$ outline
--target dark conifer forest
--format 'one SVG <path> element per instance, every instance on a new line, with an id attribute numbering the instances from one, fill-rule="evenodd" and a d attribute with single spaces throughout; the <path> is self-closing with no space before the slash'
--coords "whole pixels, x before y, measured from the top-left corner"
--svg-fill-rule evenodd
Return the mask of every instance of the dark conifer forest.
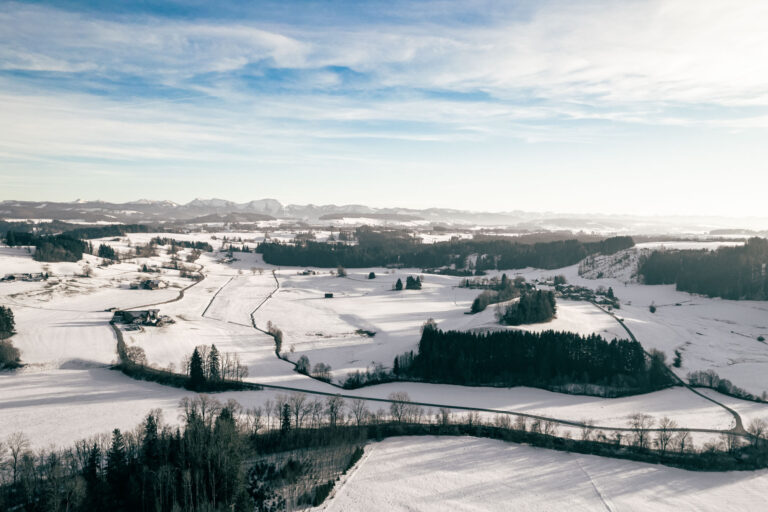
<path id="1" fill-rule="evenodd" d="M 6 235 L 6 243 L 10 246 L 35 246 L 34 258 L 36 261 L 51 262 L 65 261 L 74 262 L 81 260 L 83 252 L 89 252 L 90 244 L 66 234 L 37 236 L 31 233 L 9 231 Z"/>
<path id="2" fill-rule="evenodd" d="M 556 303 L 554 293 L 550 291 L 536 290 L 528 292 L 522 294 L 517 302 L 508 305 L 501 312 L 499 320 L 503 323 L 509 325 L 519 325 L 546 322 L 554 318 L 556 313 Z"/>
<path id="3" fill-rule="evenodd" d="M 530 267 L 553 269 L 575 264 L 588 255 L 598 253 L 609 254 L 634 245 L 632 237 L 616 237 L 594 242 L 583 242 L 576 240 L 568 240 L 534 243 L 520 243 L 511 239 L 495 238 L 481 238 L 425 244 L 401 231 L 375 231 L 369 228 L 357 228 L 356 233 L 357 245 L 331 244 L 309 240 L 299 240 L 292 244 L 269 241 L 258 244 L 257 251 L 263 254 L 265 263 L 278 265 L 309 266 L 332 268 L 340 265 L 349 268 L 385 266 L 398 266 L 418 268 L 433 268 L 453 265 L 458 269 L 465 269 L 469 255 L 480 254 L 474 266 L 477 271 L 492 269 L 512 269 Z"/>
<path id="4" fill-rule="evenodd" d="M 768 300 L 768 239 L 754 237 L 748 240 L 744 246 L 721 247 L 714 251 L 700 250 L 681 250 L 655 251 L 640 261 L 639 272 L 646 284 L 676 284 L 677 290 L 734 300 Z"/>
<path id="5" fill-rule="evenodd" d="M 583 336 L 568 332 L 545 331 L 540 333 L 512 330 L 483 333 L 444 331 L 433 328 L 424 328 L 417 353 L 411 358 L 400 358 L 398 366 L 401 374 L 432 382 L 466 385 L 483 385 L 506 386 L 527 385 L 547 388 L 572 383 L 593 384 L 627 389 L 648 391 L 669 386 L 671 382 L 660 353 L 648 358 L 638 342 L 615 339 L 609 342 L 598 335 Z"/>

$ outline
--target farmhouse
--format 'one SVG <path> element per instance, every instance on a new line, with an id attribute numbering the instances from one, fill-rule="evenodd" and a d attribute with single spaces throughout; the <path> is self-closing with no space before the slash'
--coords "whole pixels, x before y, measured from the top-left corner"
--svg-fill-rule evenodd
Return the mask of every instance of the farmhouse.
<path id="1" fill-rule="evenodd" d="M 134 289 L 155 290 L 168 287 L 166 282 L 156 279 L 146 279 L 139 282 L 133 283 L 130 288 Z"/>
<path id="2" fill-rule="evenodd" d="M 150 309 L 148 310 L 143 310 L 129 311 L 121 310 L 115 311 L 111 322 L 114 323 L 129 324 L 152 325 L 157 325 L 161 318 L 159 314 L 159 309 Z"/>

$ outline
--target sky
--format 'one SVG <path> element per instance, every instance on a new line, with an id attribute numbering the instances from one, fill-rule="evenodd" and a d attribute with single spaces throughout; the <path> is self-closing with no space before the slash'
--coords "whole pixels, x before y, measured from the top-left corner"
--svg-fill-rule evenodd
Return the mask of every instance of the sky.
<path id="1" fill-rule="evenodd" d="M 487 1 L 481 0 L 367 1 L 118 1 L 0 2 L 0 199 L 69 201 L 81 198 L 122 202 L 141 198 L 180 201 L 216 197 L 242 202 L 269 196 L 287 203 L 352 203 L 386 207 L 441 207 L 485 211 L 544 211 L 679 215 L 768 216 L 768 2 L 763 0 Z"/>

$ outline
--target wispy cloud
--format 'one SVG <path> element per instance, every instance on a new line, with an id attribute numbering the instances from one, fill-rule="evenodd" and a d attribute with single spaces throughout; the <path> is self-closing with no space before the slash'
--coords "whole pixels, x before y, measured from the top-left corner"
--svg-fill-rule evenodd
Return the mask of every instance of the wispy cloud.
<path id="1" fill-rule="evenodd" d="M 225 3 L 218 14 L 198 3 L 188 16 L 177 12 L 112 6 L 111 12 L 6 2 L 0 8 L 0 158 L 21 170 L 27 162 L 63 163 L 73 167 L 223 165 L 246 169 L 249 164 L 304 169 L 314 165 L 329 169 L 382 168 L 386 165 L 432 168 L 433 144 L 442 148 L 487 146 L 495 156 L 482 164 L 488 168 L 506 166 L 501 149 L 511 141 L 521 143 L 593 145 L 677 129 L 753 133 L 768 129 L 768 2 L 727 2 L 722 0 L 542 2 L 477 2 L 353 3 L 334 11 L 311 4 L 291 8 L 272 3 L 261 11 Z M 572 165 L 588 168 L 599 153 L 593 148 Z M 468 160 L 449 162 L 456 167 L 475 164 Z"/>

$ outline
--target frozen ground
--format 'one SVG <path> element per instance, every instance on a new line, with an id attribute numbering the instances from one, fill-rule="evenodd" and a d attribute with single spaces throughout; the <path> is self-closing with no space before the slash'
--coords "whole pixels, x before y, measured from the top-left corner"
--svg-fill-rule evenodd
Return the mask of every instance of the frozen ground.
<path id="1" fill-rule="evenodd" d="M 109 433 L 115 428 L 130 430 L 136 427 L 152 409 L 161 409 L 165 424 L 178 424 L 180 410 L 178 405 L 181 398 L 194 396 L 193 392 L 143 381 L 134 380 L 117 371 L 101 368 L 87 368 L 71 363 L 60 369 L 25 370 L 15 374 L 0 373 L 0 440 L 6 439 L 9 434 L 20 431 L 25 433 L 36 449 L 52 445 L 65 446 L 84 438 Z M 232 397 L 245 407 L 255 407 L 276 396 L 277 392 L 262 391 L 258 392 L 227 392 L 214 395 L 217 400 L 225 402 Z"/>
<path id="2" fill-rule="evenodd" d="M 389 368 L 395 355 L 416 349 L 421 327 L 427 319 L 434 318 L 443 329 L 459 329 L 471 324 L 473 317 L 465 315 L 478 291 L 458 288 L 459 278 L 444 276 L 426 275 L 422 290 L 393 291 L 392 287 L 399 277 L 404 282 L 408 275 L 418 275 L 413 271 L 399 271 L 387 274 L 381 269 L 370 269 L 376 272 L 376 279 L 367 279 L 368 271 L 350 271 L 346 279 L 326 274 L 303 276 L 287 270 L 279 271 L 280 289 L 253 317 L 261 329 L 270 321 L 284 332 L 284 349 L 294 362 L 303 355 L 307 356 L 312 364 L 320 362 L 332 365 L 336 379 L 341 380 L 351 371 L 364 369 L 373 362 L 380 362 Z M 324 298 L 325 293 L 333 293 L 333 299 Z M 372 337 L 362 331 L 376 333 Z"/>
<path id="3" fill-rule="evenodd" d="M 177 321 L 173 325 L 126 334 L 127 343 L 143 347 L 150 362 L 160 367 L 175 366 L 198 345 L 215 343 L 222 352 L 237 352 L 249 369 L 248 380 L 335 393 L 338 389 L 296 373 L 291 365 L 274 357 L 274 340 L 252 328 L 250 313 L 263 303 L 253 317 L 262 329 L 270 320 L 285 332 L 284 350 L 293 361 L 306 354 L 312 363 L 332 364 L 337 380 L 376 361 L 389 366 L 394 355 L 416 348 L 422 323 L 431 316 L 444 329 L 500 329 L 493 316 L 493 306 L 480 315 L 465 315 L 478 291 L 457 288 L 460 278 L 427 274 L 422 291 L 391 291 L 395 279 L 418 274 L 414 270 L 355 269 L 345 278 L 333 277 L 326 268 L 315 275 L 297 275 L 302 269 L 269 267 L 254 253 L 235 253 L 237 262 L 220 263 L 221 254 L 203 254 L 199 261 L 206 279 L 186 291 L 183 299 L 158 306 Z M 0 431 L 23 429 L 46 440 L 78 438 L 120 427 L 133 427 L 150 408 L 161 407 L 172 417 L 178 398 L 187 392 L 134 381 L 103 368 L 115 360 L 115 337 L 108 326 L 108 307 L 128 308 L 169 301 L 192 282 L 165 268 L 159 277 L 169 283 L 169 289 L 152 291 L 129 290 L 127 285 L 138 278 L 152 276 L 136 272 L 140 264 L 158 265 L 169 258 L 163 249 L 158 256 L 98 269 L 99 259 L 88 257 L 95 277 L 77 277 L 83 263 L 39 264 L 24 250 L 0 247 L 0 273 L 51 271 L 58 277 L 43 283 L 0 283 L 0 303 L 13 307 L 19 333 L 13 339 L 29 369 L 17 374 L 1 373 L 0 407 L 3 411 Z M 708 299 L 674 291 L 673 286 L 643 286 L 616 279 L 581 279 L 576 266 L 549 271 L 527 269 L 507 273 L 532 278 L 565 274 L 569 282 L 593 288 L 612 286 L 623 304 L 619 314 L 647 348 L 662 348 L 671 358 L 674 348 L 683 352 L 682 376 L 692 369 L 714 369 L 721 375 L 757 394 L 768 388 L 768 345 L 756 341 L 757 335 L 768 335 L 768 303 Z M 406 390 L 415 401 L 516 411 L 576 421 L 588 419 L 605 426 L 626 426 L 626 415 L 644 411 L 657 419 L 665 415 L 689 428 L 729 428 L 733 420 L 722 409 L 681 388 L 615 400 L 559 394 L 528 388 L 478 388 L 410 383 L 395 383 L 360 389 L 351 394 L 385 399 L 392 391 Z M 625 331 L 609 316 L 586 302 L 558 301 L 558 317 L 549 323 L 526 327 L 533 330 L 554 329 L 626 337 Z M 753 417 L 768 417 L 765 405 L 732 400 L 713 394 L 744 415 L 745 426 Z M 112 243 L 119 251 L 131 251 L 136 242 L 146 242 L 156 234 L 135 234 Z M 217 248 L 223 234 L 171 235 L 175 238 L 210 241 Z M 227 233 L 253 243 L 263 237 L 262 233 Z M 251 393 L 241 400 L 256 403 L 269 394 Z M 288 240 L 294 234 L 275 232 L 269 236 Z M 281 288 L 265 302 L 275 288 L 274 268 Z M 654 315 L 647 308 L 652 302 L 659 307 Z M 366 278 L 370 270 L 378 275 L 373 281 Z M 334 292 L 334 299 L 323 299 L 325 292 Z M 372 338 L 361 331 L 376 332 Z"/>
<path id="4" fill-rule="evenodd" d="M 413 401 L 511 411 L 575 421 L 590 420 L 596 425 L 612 427 L 627 427 L 629 415 L 640 412 L 651 415 L 656 422 L 664 416 L 672 417 L 682 428 L 728 429 L 733 427 L 733 417 L 721 408 L 683 388 L 674 388 L 647 394 L 613 399 L 557 393 L 528 387 L 502 388 L 471 387 L 417 383 L 390 383 L 355 390 L 348 393 L 367 397 L 384 398 L 394 391 L 406 391 Z M 768 415 L 768 406 L 763 407 Z"/>
<path id="5" fill-rule="evenodd" d="M 658 349 L 664 351 L 671 362 L 675 350 L 680 350 L 683 358 L 682 367 L 674 370 L 682 377 L 695 370 L 712 370 L 753 394 L 759 395 L 768 390 L 768 344 L 757 340 L 761 336 L 768 338 L 768 301 L 735 301 L 712 298 L 676 291 L 674 285 L 643 285 L 619 279 L 586 279 L 578 276 L 578 265 L 551 271 L 528 269 L 518 273 L 530 279 L 563 274 L 570 283 L 595 289 L 600 286 L 613 288 L 621 303 L 621 309 L 615 313 L 622 318 L 646 349 Z M 608 335 L 627 336 L 620 326 L 608 327 Z M 656 305 L 656 313 L 650 313 L 650 304 Z"/>
<path id="6" fill-rule="evenodd" d="M 478 438 L 401 437 L 370 444 L 360 464 L 327 504 L 320 509 L 334 512 L 360 510 L 414 511 L 450 510 L 527 511 L 568 510 L 573 511 L 682 511 L 763 510 L 768 492 L 768 471 L 717 473 L 692 472 L 664 466 L 566 453 Z"/>

